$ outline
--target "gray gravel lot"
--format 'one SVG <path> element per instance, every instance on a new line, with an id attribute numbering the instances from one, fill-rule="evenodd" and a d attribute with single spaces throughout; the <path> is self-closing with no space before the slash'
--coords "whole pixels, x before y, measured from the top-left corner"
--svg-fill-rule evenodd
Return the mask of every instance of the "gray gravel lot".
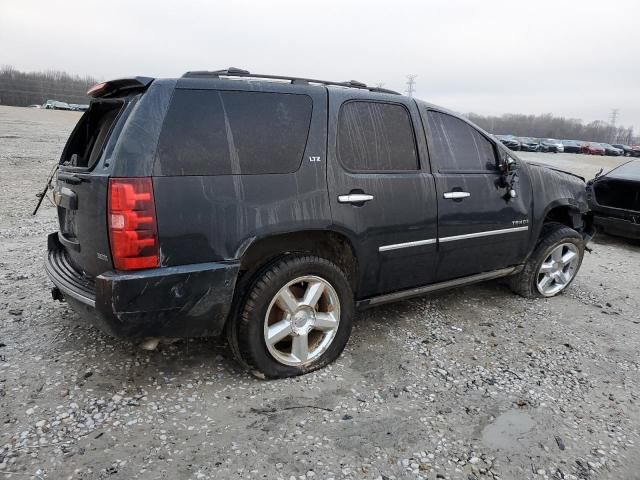
<path id="1" fill-rule="evenodd" d="M 640 312 L 640 247 L 617 238 L 597 236 L 574 284 L 561 296 L 547 300 L 524 300 L 497 281 L 365 311 L 356 317 L 353 335 L 342 358 L 326 369 L 295 379 L 263 382 L 238 369 L 222 339 L 197 339 L 162 345 L 154 352 L 143 351 L 135 343 L 113 339 L 88 326 L 67 307 L 50 299 L 49 284 L 42 266 L 47 233 L 56 229 L 54 208 L 47 202 L 36 218 L 31 216 L 36 196 L 78 117 L 77 113 L 0 107 L 0 478 L 95 479 L 197 479 L 202 478 L 333 479 L 524 479 L 529 478 L 640 479 Z M 525 158 L 538 159 L 588 176 L 621 160 L 568 154 L 524 154 Z"/>

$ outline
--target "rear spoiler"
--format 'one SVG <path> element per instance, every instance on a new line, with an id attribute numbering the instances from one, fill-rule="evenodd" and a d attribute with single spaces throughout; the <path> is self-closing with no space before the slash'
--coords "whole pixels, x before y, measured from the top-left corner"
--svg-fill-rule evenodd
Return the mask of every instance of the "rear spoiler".
<path id="1" fill-rule="evenodd" d="M 87 92 L 87 96 L 95 98 L 105 98 L 117 96 L 119 94 L 126 91 L 137 90 L 146 90 L 155 79 L 148 77 L 131 77 L 129 78 L 117 79 L 97 84 L 90 88 Z"/>

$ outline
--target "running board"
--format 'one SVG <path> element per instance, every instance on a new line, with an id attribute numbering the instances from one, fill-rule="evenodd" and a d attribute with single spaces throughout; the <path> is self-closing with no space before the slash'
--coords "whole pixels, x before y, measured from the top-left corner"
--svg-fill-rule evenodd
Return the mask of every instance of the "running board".
<path id="1" fill-rule="evenodd" d="M 488 280 L 504 277 L 512 274 L 518 271 L 522 267 L 517 266 L 473 275 L 416 288 L 395 292 L 365 299 L 356 302 L 356 309 L 363 309 L 423 295 L 429 293 L 467 285 Z"/>

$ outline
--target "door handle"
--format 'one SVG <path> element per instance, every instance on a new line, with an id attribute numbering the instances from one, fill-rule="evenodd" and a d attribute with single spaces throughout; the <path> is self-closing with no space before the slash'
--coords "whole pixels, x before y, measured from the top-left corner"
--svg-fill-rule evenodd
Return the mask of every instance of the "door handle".
<path id="1" fill-rule="evenodd" d="M 359 203 L 363 203 L 374 199 L 374 195 L 359 193 L 353 193 L 345 195 L 338 195 L 338 203 L 353 203 L 351 204 Z"/>
<path id="2" fill-rule="evenodd" d="M 451 192 L 445 192 L 443 195 L 445 199 L 460 199 L 469 197 L 472 195 L 468 192 L 458 191 L 453 191 Z"/>

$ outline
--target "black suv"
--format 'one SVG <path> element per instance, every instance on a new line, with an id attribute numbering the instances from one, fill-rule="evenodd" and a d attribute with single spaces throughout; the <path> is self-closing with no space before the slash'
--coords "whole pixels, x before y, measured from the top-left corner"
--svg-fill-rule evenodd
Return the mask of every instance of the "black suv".
<path id="1" fill-rule="evenodd" d="M 55 286 L 51 292 L 111 335 L 126 337 L 179 337 L 227 334 L 233 352 L 244 366 L 259 376 L 284 377 L 312 371 L 338 358 L 349 338 L 354 310 L 488 279 L 507 277 L 514 291 L 528 297 L 553 296 L 565 289 L 576 275 L 592 230 L 582 178 L 543 166 L 522 162 L 489 134 L 452 112 L 408 97 L 353 81 L 344 83 L 264 75 L 231 69 L 213 72 L 191 72 L 178 79 L 133 78 L 102 83 L 90 90 L 91 104 L 72 133 L 61 157 L 53 194 L 58 209 L 59 231 L 49 235 L 46 269 Z"/>

